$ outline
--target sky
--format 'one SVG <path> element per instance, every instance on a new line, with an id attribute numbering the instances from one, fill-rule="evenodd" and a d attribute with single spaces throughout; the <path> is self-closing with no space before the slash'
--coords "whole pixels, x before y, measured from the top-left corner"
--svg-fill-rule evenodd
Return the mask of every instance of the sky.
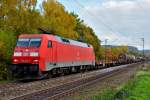
<path id="1" fill-rule="evenodd" d="M 102 44 L 104 44 L 103 40 L 108 39 L 108 45 L 128 45 L 137 47 L 142 50 L 142 42 L 141 38 L 145 38 L 145 49 L 150 49 L 150 4 L 150 0 L 58 0 L 59 2 L 63 4 L 66 10 L 70 12 L 74 12 L 78 14 L 80 18 L 84 20 L 85 24 L 93 28 L 95 32 L 98 37 L 102 42 Z"/>

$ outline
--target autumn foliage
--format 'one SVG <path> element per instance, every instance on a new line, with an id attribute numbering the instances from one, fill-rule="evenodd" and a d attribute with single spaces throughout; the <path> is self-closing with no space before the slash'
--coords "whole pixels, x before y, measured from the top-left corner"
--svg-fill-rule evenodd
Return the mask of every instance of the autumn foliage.
<path id="1" fill-rule="evenodd" d="M 83 20 L 82 20 L 74 13 L 70 13 L 66 11 L 64 6 L 57 1 L 55 0 L 43 0 L 42 5 L 41 7 L 37 7 L 37 1 L 39 0 L 0 0 L 0 80 L 9 78 L 8 77 L 7 70 L 7 66 L 11 64 L 10 59 L 11 61 L 11 56 L 13 52 L 14 46 L 15 46 L 18 35 L 23 34 L 29 34 L 40 33 L 37 29 L 41 28 L 52 33 L 66 38 L 70 38 L 76 40 L 88 43 L 93 45 L 95 52 L 96 56 L 96 60 L 103 59 L 104 51 L 100 46 L 100 41 L 96 35 L 92 28 L 86 25 Z M 118 51 L 112 49 L 113 50 L 111 50 L 113 58 L 114 57 L 118 55 L 119 48 Z"/>
<path id="2" fill-rule="evenodd" d="M 99 50 L 100 46 L 99 44 L 99 40 L 92 29 L 88 26 L 84 24 L 76 14 L 70 13 L 65 10 L 64 6 L 55 0 L 51 0 L 43 1 L 42 3 L 42 7 L 37 9 L 37 0 L 1 0 L 0 3 L 0 80 L 5 78 L 6 79 L 8 78 L 3 76 L 7 76 L 7 65 L 10 65 L 11 55 L 12 55 L 14 46 L 15 46 L 18 35 L 23 34 L 30 34 L 39 33 L 38 29 L 41 28 L 54 34 L 67 38 L 69 38 L 77 40 L 81 40 L 88 43 L 93 45 L 97 55 L 99 54 Z M 99 57 L 98 55 L 97 58 Z"/>

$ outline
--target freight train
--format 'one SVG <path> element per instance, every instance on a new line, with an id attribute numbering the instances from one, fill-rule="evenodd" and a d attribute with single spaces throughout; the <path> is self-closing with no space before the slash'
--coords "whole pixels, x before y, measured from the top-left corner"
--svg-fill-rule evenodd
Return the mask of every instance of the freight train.
<path id="1" fill-rule="evenodd" d="M 92 45 L 85 43 L 65 38 L 50 34 L 24 34 L 19 36 L 16 46 L 14 50 L 14 53 L 12 57 L 12 63 L 11 72 L 13 76 L 13 77 L 22 78 L 40 78 L 45 77 L 49 78 L 53 75 L 60 74 L 68 74 L 74 72 L 79 72 L 89 70 L 98 69 L 100 64 L 104 65 L 103 63 L 96 63 L 95 58 L 95 54 Z M 118 62 L 112 62 L 110 62 L 114 65 L 118 63 Z M 120 61 L 119 64 L 123 63 L 123 61 Z"/>

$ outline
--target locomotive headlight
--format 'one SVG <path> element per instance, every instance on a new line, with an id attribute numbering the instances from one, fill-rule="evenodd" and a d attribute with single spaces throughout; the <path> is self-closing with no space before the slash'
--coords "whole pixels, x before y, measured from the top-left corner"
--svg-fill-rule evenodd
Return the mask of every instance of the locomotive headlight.
<path id="1" fill-rule="evenodd" d="M 21 56 L 22 53 L 20 52 L 14 52 L 14 56 Z"/>
<path id="2" fill-rule="evenodd" d="M 12 60 L 15 62 L 18 62 L 18 60 L 16 59 Z"/>
<path id="3" fill-rule="evenodd" d="M 33 60 L 34 63 L 38 63 L 40 61 L 38 60 Z"/>
<path id="4" fill-rule="evenodd" d="M 30 56 L 36 57 L 40 55 L 39 54 L 38 52 L 30 52 Z"/>

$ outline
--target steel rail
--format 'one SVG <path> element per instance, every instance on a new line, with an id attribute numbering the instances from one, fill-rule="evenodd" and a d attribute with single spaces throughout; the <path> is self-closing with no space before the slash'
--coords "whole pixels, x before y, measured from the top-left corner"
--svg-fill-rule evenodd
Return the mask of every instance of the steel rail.
<path id="1" fill-rule="evenodd" d="M 78 80 L 76 80 L 72 82 L 63 84 L 57 87 L 44 89 L 42 90 L 36 91 L 32 93 L 26 94 L 12 98 L 10 99 L 13 100 L 20 100 L 24 99 L 22 100 L 28 99 L 30 100 L 41 99 L 39 100 L 44 99 L 50 100 L 53 99 L 58 99 L 66 95 L 66 96 L 73 93 L 73 91 L 74 91 L 78 90 L 82 88 L 90 85 L 105 79 L 113 76 L 114 75 L 115 75 L 123 71 L 124 71 L 124 69 L 129 67 L 131 66 L 135 66 L 138 64 L 133 64 L 129 65 L 125 67 L 110 71 L 111 72 L 102 73 L 95 76 L 90 77 L 86 79 Z"/>

